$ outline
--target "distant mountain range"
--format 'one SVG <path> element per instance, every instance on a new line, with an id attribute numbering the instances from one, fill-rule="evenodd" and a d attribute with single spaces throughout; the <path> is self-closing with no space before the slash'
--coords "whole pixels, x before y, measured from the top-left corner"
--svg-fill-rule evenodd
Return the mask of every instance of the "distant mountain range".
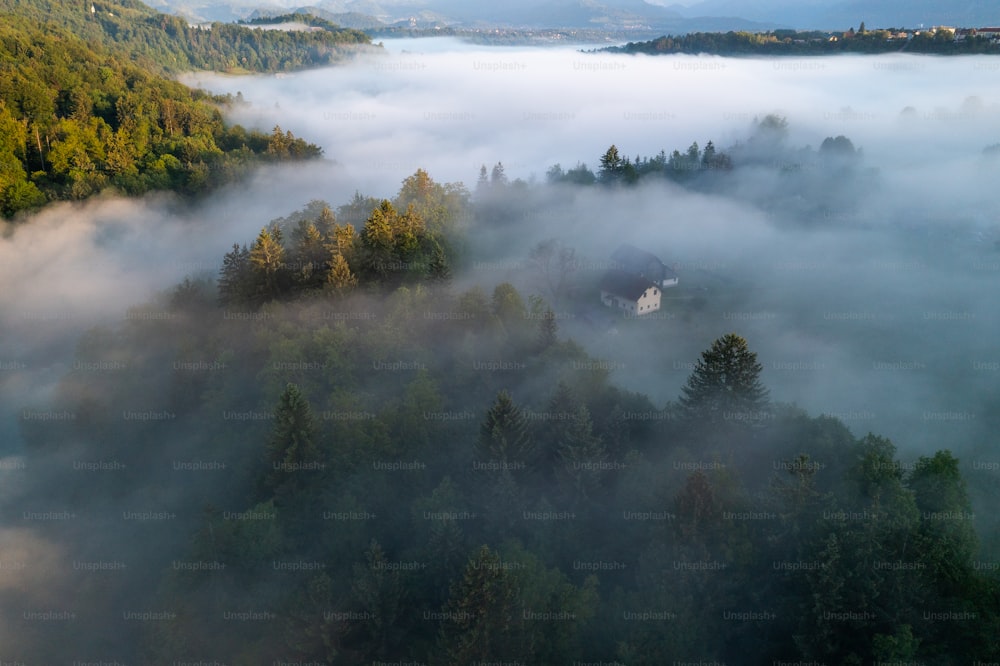
<path id="1" fill-rule="evenodd" d="M 512 0 L 497 2 L 454 0 L 319 0 L 305 7 L 300 0 L 147 0 L 147 4 L 161 11 L 179 14 L 196 21 L 233 21 L 252 17 L 304 11 L 316 14 L 347 27 L 368 28 L 398 25 L 471 27 L 502 26 L 526 28 L 604 28 L 615 30 L 651 31 L 676 34 L 695 31 L 761 30 L 783 28 L 846 30 L 864 21 L 867 27 L 912 27 L 939 25 L 983 26 L 1000 24 L 1000 4 L 995 0 L 823 0 L 701 0 L 688 5 L 672 4 L 667 0 L 656 3 L 639 0 L 556 0 L 552 1 Z"/>
<path id="2" fill-rule="evenodd" d="M 394 0 L 321 0 L 305 6 L 300 0 L 147 0 L 148 4 L 160 11 L 182 15 L 194 21 L 232 21 L 255 17 L 290 13 L 295 11 L 313 13 L 345 27 L 362 28 L 396 26 L 430 27 L 437 26 L 463 27 L 566 28 L 624 30 L 664 33 L 723 30 L 762 30 L 781 26 L 771 22 L 758 22 L 739 18 L 684 16 L 675 9 L 636 0 L 559 0 L 539 3 L 528 0 L 512 0 L 503 3 L 465 2 L 458 0 L 428 0 L 417 2 Z"/>

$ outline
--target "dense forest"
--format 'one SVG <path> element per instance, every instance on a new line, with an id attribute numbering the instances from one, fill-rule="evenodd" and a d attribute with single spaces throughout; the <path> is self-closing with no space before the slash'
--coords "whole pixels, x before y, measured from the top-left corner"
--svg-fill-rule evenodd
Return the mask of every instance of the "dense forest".
<path id="1" fill-rule="evenodd" d="M 722 194 L 800 226 L 840 223 L 878 176 L 847 136 L 825 137 L 817 148 L 790 146 L 786 119 L 771 114 L 755 121 L 748 140 L 721 149 L 714 141 L 633 158 L 615 143 L 597 158 L 597 167 L 549 168 L 545 185 L 508 179 L 501 163 L 483 170 L 473 192 L 418 170 L 394 192 L 335 204 L 317 200 L 263 225 L 219 256 L 216 276 L 193 276 L 83 335 L 49 393 L 25 391 L 17 425 L 25 448 L 1 468 L 28 471 L 30 482 L 10 474 L 0 564 L 0 610 L 9 621 L 0 662 L 170 664 L 584 664 L 969 663 L 1000 658 L 1000 579 L 996 557 L 995 517 L 974 514 L 985 491 L 970 492 L 954 440 L 904 462 L 894 441 L 774 399 L 762 376 L 765 362 L 736 318 L 697 329 L 705 350 L 685 361 L 686 384 L 663 403 L 614 383 L 611 364 L 569 335 L 563 320 L 595 309 L 590 261 L 536 220 L 580 192 L 630 196 L 644 187 Z M 321 149 L 276 127 L 269 134 L 223 123 L 222 109 L 241 101 L 190 90 L 165 76 L 182 70 L 276 71 L 335 62 L 368 38 L 312 18 L 290 15 L 323 30 L 285 33 L 228 24 L 196 29 L 130 0 L 91 2 L 0 0 L 0 211 L 11 218 L 51 201 L 80 199 L 106 191 L 134 195 L 156 189 L 198 195 L 264 161 L 314 159 Z M 715 48 L 808 48 L 789 35 L 751 36 L 714 35 Z M 495 261 L 500 245 L 528 288 L 472 269 Z M 663 303 L 664 316 L 707 307 L 699 296 Z M 696 36 L 668 42 L 657 48 L 706 50 Z M 735 188 L 736 174 L 752 174 L 754 187 Z"/>
<path id="2" fill-rule="evenodd" d="M 956 41 L 954 31 L 887 29 L 867 30 L 862 22 L 857 31 L 853 27 L 843 34 L 815 31 L 778 30 L 765 32 L 730 31 L 725 33 L 715 32 L 696 32 L 680 35 L 667 35 L 644 42 L 630 42 L 623 46 L 608 47 L 602 50 L 607 52 L 637 54 L 706 54 L 726 56 L 742 56 L 749 55 L 772 56 L 831 55 L 846 53 L 876 54 L 899 52 L 944 55 L 973 54 L 1000 54 L 1000 45 L 989 37 L 971 35 Z"/>
<path id="3" fill-rule="evenodd" d="M 239 101 L 192 90 L 166 77 L 166 73 L 200 68 L 269 71 L 325 64 L 340 57 L 342 47 L 367 41 L 360 33 L 333 30 L 313 33 L 268 32 L 231 25 L 217 25 L 204 30 L 189 27 L 179 18 L 156 14 L 139 3 L 96 3 L 93 15 L 77 2 L 22 3 L 0 2 L 0 181 L 0 212 L 5 218 L 59 199 L 80 199 L 108 189 L 130 196 L 160 189 L 195 195 L 239 176 L 250 166 L 268 160 L 305 159 L 318 156 L 321 149 L 277 128 L 269 134 L 225 124 L 219 108 Z"/>
<path id="4" fill-rule="evenodd" d="M 21 28 L 32 26 L 65 31 L 93 48 L 98 45 L 120 59 L 136 61 L 142 67 L 157 71 L 178 72 L 194 70 L 274 72 L 335 63 L 345 58 L 359 45 L 369 44 L 370 40 L 364 33 L 323 22 L 324 30 L 305 32 L 268 31 L 234 24 L 215 23 L 205 26 L 191 26 L 181 17 L 159 13 L 136 0 L 40 0 L 29 3 L 16 0 L 0 0 L 0 12 L 6 25 L 12 23 Z"/>
<path id="5" fill-rule="evenodd" d="M 977 566 L 979 547 L 959 460 L 946 449 L 902 465 L 893 442 L 874 434 L 854 436 L 842 422 L 770 400 L 751 341 L 725 330 L 695 359 L 682 393 L 662 406 L 612 384 L 607 366 L 561 332 L 550 301 L 507 284 L 456 285 L 452 268 L 476 259 L 467 238 L 487 221 L 479 207 L 490 189 L 514 187 L 498 177 L 473 197 L 458 184 L 438 184 L 423 170 L 406 179 L 392 200 L 360 196 L 336 209 L 321 201 L 271 223 L 220 260 L 219 280 L 189 280 L 152 302 L 131 308 L 123 324 L 91 330 L 51 405 L 26 405 L 24 412 L 54 415 L 21 421 L 30 467 L 43 458 L 88 461 L 92 474 L 48 465 L 47 506 L 71 504 L 82 519 L 48 530 L 52 540 L 87 544 L 73 556 L 84 562 L 112 553 L 129 566 L 120 573 L 81 574 L 111 587 L 88 587 L 88 614 L 81 622 L 44 629 L 55 660 L 71 658 L 127 607 L 156 621 L 137 623 L 136 663 L 209 662 L 237 663 L 626 663 L 915 662 L 962 665 L 1000 652 L 1000 579 Z M 553 258 L 553 244 L 542 242 L 525 259 L 526 270 L 544 271 Z M 119 521 L 109 507 L 128 507 Z"/>

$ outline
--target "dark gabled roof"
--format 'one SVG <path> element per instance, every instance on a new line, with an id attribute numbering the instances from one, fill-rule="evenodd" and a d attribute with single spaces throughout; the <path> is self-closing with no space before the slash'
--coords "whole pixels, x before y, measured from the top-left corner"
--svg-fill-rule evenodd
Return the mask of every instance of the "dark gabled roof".
<path id="1" fill-rule="evenodd" d="M 640 265 L 644 266 L 654 262 L 663 265 L 663 262 L 656 256 L 648 252 L 629 244 L 621 244 L 614 252 L 611 257 L 614 262 L 622 264 L 621 268 L 628 270 L 633 266 Z"/>
<path id="2" fill-rule="evenodd" d="M 606 272 L 601 281 L 601 289 L 617 296 L 635 301 L 639 299 L 647 289 L 657 286 L 650 281 L 625 271 L 612 269 Z"/>
<path id="3" fill-rule="evenodd" d="M 631 273 L 642 274 L 655 279 L 652 281 L 678 279 L 675 271 L 665 265 L 657 256 L 629 244 L 621 244 L 611 256 L 612 261 L 616 268 Z M 649 271 L 651 266 L 656 266 L 653 271 L 657 275 L 645 275 Z"/>

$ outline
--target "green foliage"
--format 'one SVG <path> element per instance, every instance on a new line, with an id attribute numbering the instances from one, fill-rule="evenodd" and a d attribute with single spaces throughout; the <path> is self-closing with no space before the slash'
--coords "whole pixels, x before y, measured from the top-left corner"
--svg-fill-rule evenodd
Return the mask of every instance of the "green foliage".
<path id="1" fill-rule="evenodd" d="M 515 405 L 511 396 L 507 391 L 500 391 L 480 427 L 480 434 L 477 443 L 477 450 L 483 461 L 491 460 L 500 462 L 525 464 L 532 456 L 533 446 L 525 419 L 520 409 Z"/>
<path id="2" fill-rule="evenodd" d="M 0 210 L 7 217 L 57 199 L 81 199 L 109 188 L 132 196 L 160 188 L 193 195 L 238 177 L 252 164 L 263 160 L 300 160 L 319 156 L 321 149 L 287 133 L 267 135 L 224 125 L 218 106 L 233 102 L 184 87 L 164 75 L 194 69 L 273 71 L 325 64 L 338 57 L 340 46 L 366 40 L 351 32 L 287 33 L 216 24 L 210 31 L 191 27 L 179 17 L 160 15 L 136 2 L 103 2 L 94 16 L 77 2 L 12 3 L 0 2 L 0 197 Z M 259 53 L 246 51 L 251 44 Z"/>
<path id="3" fill-rule="evenodd" d="M 194 521 L 154 539 L 134 539 L 129 551 L 153 571 L 138 578 L 144 600 L 177 616 L 134 640 L 145 664 L 213 657 L 228 663 L 319 662 L 326 663 L 515 661 L 544 664 L 586 662 L 661 664 L 680 659 L 725 663 L 809 662 L 847 664 L 886 661 L 969 663 L 998 651 L 1000 588 L 993 574 L 976 568 L 977 540 L 959 460 L 946 450 L 921 458 L 909 473 L 892 441 L 874 434 L 855 437 L 842 422 L 767 401 L 756 356 L 736 333 L 722 337 L 704 353 L 678 403 L 655 406 L 645 396 L 612 386 L 605 370 L 570 369 L 593 360 L 580 345 L 538 331 L 551 311 L 539 296 L 523 297 L 511 283 L 453 288 L 421 272 L 403 285 L 374 280 L 364 264 L 376 241 L 393 257 L 418 216 L 360 196 L 337 213 L 319 200 L 265 227 L 254 248 L 236 245 L 223 261 L 217 306 L 206 283 L 188 280 L 130 314 L 169 313 L 169 318 L 130 317 L 118 326 L 92 330 L 79 341 L 75 367 L 55 388 L 52 411 L 73 413 L 76 420 L 22 423 L 26 463 L 34 467 L 55 454 L 161 469 L 178 460 L 225 462 L 225 472 L 176 473 L 157 501 Z M 149 478 L 138 474 L 81 474 L 53 468 L 49 491 L 53 505 L 146 496 Z M 768 428 L 726 428 L 698 413 L 766 407 Z M 142 425 L 119 418 L 119 406 L 165 404 L 178 418 Z M 82 597 L 118 605 L 129 577 L 104 577 Z M 357 288 L 338 289 L 314 282 L 319 273 L 357 270 Z M 222 614 L 245 609 L 273 612 L 270 622 L 232 622 Z M 554 241 L 539 251 L 557 281 L 561 246 Z M 367 241 L 351 226 L 354 212 L 377 220 Z M 924 613 L 975 613 L 975 621 L 928 620 Z M 267 303 L 253 302 L 270 274 L 278 293 Z M 479 367 L 485 361 L 517 359 L 517 367 Z M 88 365 L 115 362 L 115 373 L 84 370 Z M 171 561 L 213 565 L 202 571 L 170 566 Z M 768 613 L 763 619 L 732 619 L 731 613 Z M 213 369 L 179 370 L 174 361 Z M 457 247 L 446 233 L 439 247 Z"/>
<path id="4" fill-rule="evenodd" d="M 768 391 L 761 383 L 759 377 L 762 368 L 755 353 L 750 351 L 746 340 L 733 332 L 714 341 L 709 349 L 702 353 L 682 390 L 680 403 L 688 420 L 704 424 L 759 424 L 767 420 Z"/>
<path id="5" fill-rule="evenodd" d="M 548 183 L 564 183 L 580 185 L 590 185 L 598 182 L 607 185 L 618 184 L 633 185 L 644 178 L 665 178 L 678 183 L 687 183 L 707 174 L 730 171 L 733 167 L 731 155 L 717 150 L 713 142 L 709 140 L 703 152 L 695 141 L 684 153 L 675 149 L 669 157 L 664 150 L 652 157 L 622 157 L 614 144 L 599 159 L 600 167 L 596 175 L 582 163 L 565 172 L 559 164 L 551 166 L 545 175 Z"/>
<path id="6" fill-rule="evenodd" d="M 705 54 L 731 56 L 766 55 L 771 56 L 831 55 L 845 53 L 889 53 L 903 51 L 949 55 L 957 54 L 998 53 L 1000 48 L 987 37 L 971 35 L 962 40 L 955 40 L 947 30 L 900 31 L 892 30 L 865 30 L 863 21 L 858 32 L 851 28 L 848 32 L 810 31 L 796 31 L 789 34 L 782 30 L 759 32 L 738 31 L 720 32 L 694 32 L 681 35 L 667 35 L 645 42 L 632 42 L 620 47 L 606 47 L 605 51 L 634 54 Z M 899 36 L 899 32 L 906 32 L 905 36 Z"/>
<path id="7" fill-rule="evenodd" d="M 270 468 L 267 474 L 267 487 L 273 491 L 281 491 L 294 480 L 293 486 L 300 489 L 303 485 L 302 478 L 321 464 L 318 447 L 316 445 L 316 427 L 310 405 L 297 386 L 289 383 L 281 394 L 274 415 L 274 429 L 268 447 Z"/>
<path id="8" fill-rule="evenodd" d="M 439 642 L 442 654 L 440 664 L 454 664 L 495 659 L 499 655 L 511 655 L 516 646 L 517 636 L 515 632 L 517 621 L 516 590 L 512 577 L 503 566 L 499 555 L 484 544 L 469 560 L 462 578 L 452 588 L 450 597 L 444 611 L 446 617 Z"/>

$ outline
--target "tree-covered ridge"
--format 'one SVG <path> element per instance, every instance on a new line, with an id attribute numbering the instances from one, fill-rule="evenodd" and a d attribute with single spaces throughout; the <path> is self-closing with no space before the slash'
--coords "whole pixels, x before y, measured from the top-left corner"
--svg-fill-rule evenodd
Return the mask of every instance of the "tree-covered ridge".
<path id="1" fill-rule="evenodd" d="M 125 538 L 147 575 L 117 580 L 107 600 L 96 592 L 87 612 L 99 622 L 120 615 L 118 592 L 138 595 L 137 606 L 167 613 L 141 635 L 144 663 L 215 659 L 229 663 L 308 662 L 350 664 L 405 662 L 447 665 L 473 662 L 662 664 L 677 661 L 741 663 L 804 662 L 855 664 L 878 662 L 968 663 L 998 654 L 1000 581 L 975 567 L 978 545 L 958 460 L 945 449 L 904 467 L 892 442 L 874 435 L 855 437 L 841 422 L 770 401 L 751 342 L 732 332 L 714 341 L 696 362 L 681 396 L 661 406 L 612 384 L 608 370 L 560 332 L 544 301 L 506 284 L 459 287 L 424 270 L 385 276 L 371 260 L 378 256 L 394 263 L 431 228 L 442 248 L 458 248 L 469 201 L 417 171 L 392 200 L 359 197 L 336 210 L 319 202 L 265 228 L 247 253 L 247 300 L 231 299 L 230 254 L 217 283 L 186 282 L 156 301 L 132 310 L 121 327 L 94 330 L 80 342 L 73 369 L 61 384 L 51 412 L 74 414 L 74 419 L 22 422 L 30 456 L 62 453 L 86 460 L 119 461 L 130 471 L 112 476 L 63 472 L 46 501 L 71 497 L 99 516 L 106 498 L 147 497 L 151 477 L 159 484 L 148 505 L 195 519 L 169 541 L 138 538 L 148 526 L 116 524 L 110 539 Z M 330 284 L 340 258 L 351 255 L 352 284 Z M 67 623 L 62 651 L 72 655 L 79 626 Z"/>
<path id="2" fill-rule="evenodd" d="M 629 157 L 614 143 L 598 158 L 596 172 L 581 161 L 573 168 L 565 169 L 559 164 L 552 165 L 546 172 L 547 183 L 580 186 L 625 187 L 666 180 L 695 190 L 728 194 L 747 199 L 761 210 L 796 216 L 800 219 L 843 219 L 852 205 L 849 194 L 868 191 L 878 179 L 878 169 L 864 167 L 864 151 L 843 135 L 825 137 L 817 148 L 789 145 L 789 120 L 775 113 L 753 118 L 748 138 L 721 149 L 711 139 L 702 147 L 695 141 L 685 150 L 661 151 L 655 155 Z M 477 189 L 487 203 L 498 209 L 492 215 L 495 219 L 516 218 L 510 211 L 519 205 L 517 197 L 508 196 L 508 184 L 524 189 L 528 184 L 519 180 L 509 183 L 499 163 L 491 175 L 482 166 Z M 748 171 L 764 172 L 771 176 L 750 189 L 737 187 L 734 176 Z M 849 118 L 849 109 L 843 111 Z"/>
<path id="3" fill-rule="evenodd" d="M 338 25 L 326 19 L 312 14 L 299 11 L 287 14 L 280 14 L 272 16 L 261 16 L 245 20 L 240 22 L 241 25 L 252 26 L 284 24 L 294 23 L 301 24 L 314 28 L 320 28 L 334 32 L 342 29 Z"/>
<path id="4" fill-rule="evenodd" d="M 546 173 L 547 181 L 551 183 L 564 183 L 587 185 L 596 183 L 633 185 L 646 176 L 659 176 L 678 182 L 691 181 L 700 171 L 730 171 L 733 167 L 731 156 L 717 149 L 710 139 L 702 150 L 696 141 L 685 151 L 675 150 L 668 156 L 664 149 L 653 157 L 630 157 L 622 155 L 616 145 L 612 144 L 599 160 L 599 167 L 596 174 L 581 162 L 571 169 L 565 171 L 559 163 L 551 166 Z"/>
<path id="5" fill-rule="evenodd" d="M 303 159 L 320 155 L 320 149 L 277 129 L 271 135 L 224 124 L 219 105 L 233 102 L 191 89 L 134 64 L 99 43 L 87 43 L 64 28 L 32 26 L 27 19 L 19 18 L 0 26 L 0 212 L 7 217 L 53 200 L 80 199 L 109 188 L 132 196 L 151 190 L 169 190 L 191 194 L 203 192 L 215 185 L 232 180 L 252 165 L 267 160 Z"/>
<path id="6" fill-rule="evenodd" d="M 857 31 L 853 28 L 843 33 L 812 31 L 779 30 L 764 32 L 730 31 L 725 33 L 709 32 L 697 32 L 680 35 L 666 35 L 644 42 L 630 42 L 623 46 L 601 48 L 605 52 L 636 54 L 706 54 L 726 56 L 757 55 L 768 56 L 799 55 L 831 55 L 845 53 L 861 53 L 870 54 L 900 52 L 946 55 L 969 54 L 1000 54 L 1000 45 L 988 36 L 970 35 L 956 40 L 954 31 L 942 29 L 909 31 L 895 28 L 888 29 L 866 30 L 863 22 Z"/>
<path id="7" fill-rule="evenodd" d="M 220 302 L 228 306 L 257 306 L 296 295 L 332 293 L 345 294 L 357 287 L 380 290 L 427 281 L 440 282 L 449 280 L 456 244 L 460 243 L 469 205 L 469 193 L 459 184 L 438 184 L 422 169 L 406 179 L 394 200 L 375 200 L 357 195 L 353 201 L 340 207 L 337 215 L 325 202 L 316 201 L 291 216 L 272 221 L 251 244 L 235 244 L 223 260 L 219 283 Z"/>
<path id="8" fill-rule="evenodd" d="M 46 0 L 31 3 L 12 0 L 0 0 L 0 14 L 6 23 L 26 28 L 30 26 L 48 31 L 65 30 L 94 48 L 98 44 L 119 59 L 134 61 L 145 68 L 173 73 L 194 70 L 272 72 L 327 65 L 340 61 L 359 45 L 369 44 L 371 39 L 361 32 L 325 23 L 323 31 L 307 32 L 267 31 L 234 24 L 215 23 L 210 26 L 192 27 L 182 18 L 157 12 L 142 3 L 130 0 Z"/>

